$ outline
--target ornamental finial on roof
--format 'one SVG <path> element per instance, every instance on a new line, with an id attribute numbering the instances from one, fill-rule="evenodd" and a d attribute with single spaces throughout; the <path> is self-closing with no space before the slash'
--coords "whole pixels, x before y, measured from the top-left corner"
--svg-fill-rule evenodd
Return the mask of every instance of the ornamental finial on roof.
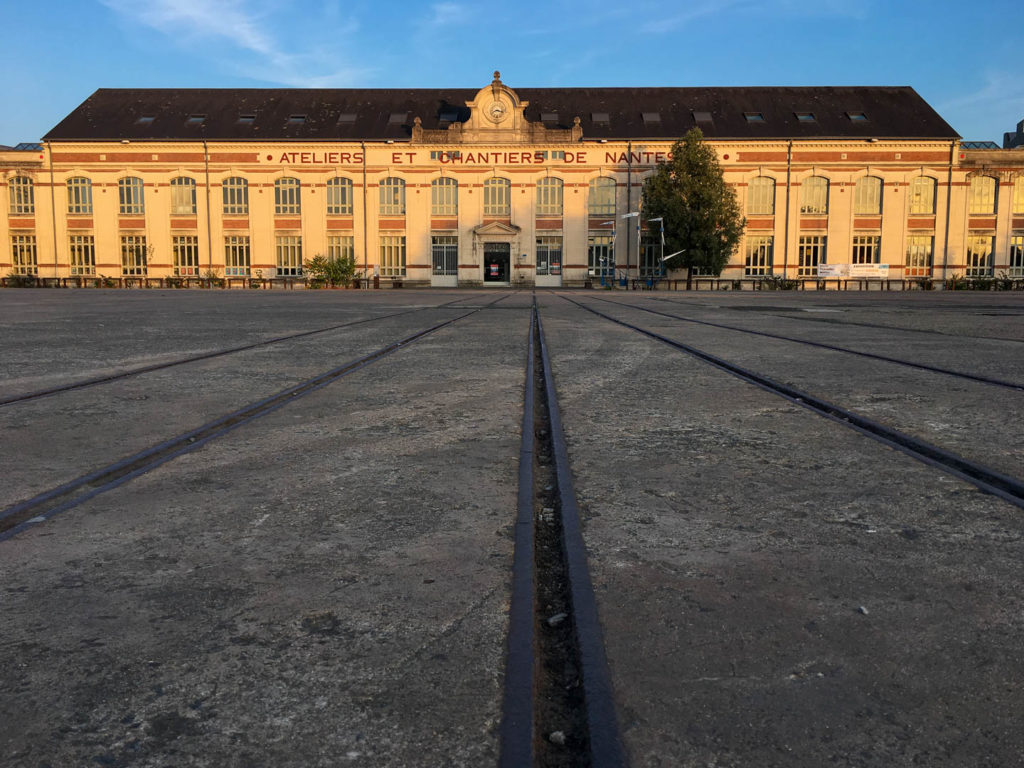
<path id="1" fill-rule="evenodd" d="M 494 72 L 494 82 L 498 83 L 499 81 L 500 83 L 500 71 L 496 70 Z"/>

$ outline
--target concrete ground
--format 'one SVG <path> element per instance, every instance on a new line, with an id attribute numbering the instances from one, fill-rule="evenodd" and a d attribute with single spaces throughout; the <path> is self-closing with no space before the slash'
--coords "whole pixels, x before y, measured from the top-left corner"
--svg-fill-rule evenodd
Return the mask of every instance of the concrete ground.
<path id="1" fill-rule="evenodd" d="M 7 290 L 0 292 L 0 397 L 303 331 L 373 319 L 310 336 L 0 408 L 3 508 L 445 319 L 477 311 L 378 362 L 0 544 L 0 766 L 475 766 L 496 764 L 510 583 L 519 437 L 531 294 L 476 291 L 209 292 Z M 624 741 L 633 766 L 1010 766 L 1022 763 L 1024 522 L 1021 510 L 840 426 L 577 307 L 555 292 L 537 292 L 565 424 Z M 648 314 L 613 301 L 1024 382 L 1024 296 L 1017 294 L 577 293 L 566 296 L 803 388 L 1018 477 L 1024 476 L 1021 392 Z"/>

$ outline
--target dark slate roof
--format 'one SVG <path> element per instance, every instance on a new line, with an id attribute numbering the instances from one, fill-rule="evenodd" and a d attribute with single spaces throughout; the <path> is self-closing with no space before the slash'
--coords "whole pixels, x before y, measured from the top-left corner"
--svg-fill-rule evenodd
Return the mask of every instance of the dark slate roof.
<path id="1" fill-rule="evenodd" d="M 708 138 L 733 139 L 846 138 L 955 139 L 957 134 L 911 87 L 523 88 L 514 91 L 530 104 L 525 116 L 554 128 L 571 126 L 574 117 L 581 117 L 584 139 L 676 139 L 697 124 Z M 424 129 L 445 128 L 444 114 L 463 122 L 470 116 L 465 104 L 476 96 L 479 88 L 467 89 L 99 89 L 47 134 L 46 140 L 182 140 L 206 138 L 213 140 L 408 140 L 414 117 L 420 117 Z M 696 122 L 695 113 L 709 113 L 710 121 Z M 814 120 L 798 120 L 797 113 L 813 114 Z M 763 121 L 752 122 L 745 115 L 762 114 Z M 302 122 L 290 121 L 292 115 L 304 115 Z M 849 116 L 860 114 L 866 119 L 855 121 Z"/>

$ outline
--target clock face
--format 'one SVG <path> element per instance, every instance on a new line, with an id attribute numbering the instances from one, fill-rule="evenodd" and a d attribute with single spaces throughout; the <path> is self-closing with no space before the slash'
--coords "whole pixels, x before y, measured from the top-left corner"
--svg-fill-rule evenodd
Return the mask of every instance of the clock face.
<path id="1" fill-rule="evenodd" d="M 493 121 L 497 123 L 503 120 L 507 114 L 506 106 L 501 101 L 493 101 L 486 110 L 491 119 Z"/>

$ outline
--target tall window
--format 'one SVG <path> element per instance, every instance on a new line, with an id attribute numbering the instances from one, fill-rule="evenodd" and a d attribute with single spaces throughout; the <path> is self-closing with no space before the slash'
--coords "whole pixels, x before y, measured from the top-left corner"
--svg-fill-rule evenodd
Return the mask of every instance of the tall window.
<path id="1" fill-rule="evenodd" d="M 177 177 L 172 179 L 170 183 L 171 193 L 171 213 L 179 215 L 191 215 L 196 213 L 196 183 L 194 179 L 186 177 Z"/>
<path id="2" fill-rule="evenodd" d="M 745 275 L 751 277 L 767 276 L 772 274 L 773 266 L 773 236 L 753 236 L 746 238 L 745 267 Z"/>
<path id="3" fill-rule="evenodd" d="M 607 277 L 613 276 L 615 268 L 613 238 L 609 235 L 603 235 L 591 234 L 588 238 L 588 268 L 590 276 Z"/>
<path id="4" fill-rule="evenodd" d="M 406 206 L 405 183 L 403 179 L 394 177 L 389 177 L 382 180 L 379 187 L 379 215 L 397 216 L 406 214 Z"/>
<path id="5" fill-rule="evenodd" d="M 119 189 L 119 214 L 136 215 L 144 213 L 144 190 L 143 179 L 136 177 L 120 178 L 118 183 Z"/>
<path id="6" fill-rule="evenodd" d="M 645 234 L 642 238 L 641 243 L 639 265 L 640 276 L 655 276 L 661 274 L 661 262 L 659 261 L 661 254 L 660 239 L 660 235 Z"/>
<path id="7" fill-rule="evenodd" d="M 431 241 L 432 263 L 432 274 L 438 276 L 448 276 L 457 275 L 458 238 L 454 236 L 432 236 Z"/>
<path id="8" fill-rule="evenodd" d="M 909 214 L 930 215 L 935 214 L 935 203 L 936 181 L 928 176 L 918 176 L 910 184 L 910 193 Z"/>
<path id="9" fill-rule="evenodd" d="M 616 211 L 616 182 L 614 178 L 608 177 L 598 177 L 590 181 L 588 199 L 588 214 L 595 216 L 614 216 Z"/>
<path id="10" fill-rule="evenodd" d="M 443 177 L 434 180 L 431 184 L 431 216 L 456 216 L 458 209 L 458 182 L 452 177 Z"/>
<path id="11" fill-rule="evenodd" d="M 775 179 L 768 177 L 756 177 L 749 182 L 747 190 L 747 214 L 752 215 L 774 215 L 775 199 Z"/>
<path id="12" fill-rule="evenodd" d="M 510 216 L 511 185 L 509 180 L 504 178 L 490 178 L 483 183 L 484 203 L 484 216 L 505 217 Z"/>
<path id="13" fill-rule="evenodd" d="M 997 182 L 995 178 L 987 176 L 976 176 L 971 178 L 968 194 L 968 210 L 970 214 L 993 214 L 996 209 L 996 194 Z"/>
<path id="14" fill-rule="evenodd" d="M 538 181 L 536 189 L 536 215 L 563 215 L 563 180 L 553 177 L 547 177 Z"/>
<path id="15" fill-rule="evenodd" d="M 926 277 L 931 275 L 933 259 L 933 238 L 929 236 L 912 236 L 907 239 L 905 277 Z"/>
<path id="16" fill-rule="evenodd" d="M 300 181 L 295 178 L 288 177 L 275 180 L 275 215 L 292 215 L 301 213 L 300 192 Z"/>
<path id="17" fill-rule="evenodd" d="M 800 236 L 798 247 L 798 277 L 816 277 L 818 273 L 818 264 L 826 264 L 826 237 L 818 235 L 812 236 Z"/>
<path id="18" fill-rule="evenodd" d="M 147 249 L 145 236 L 139 235 L 122 235 L 120 239 L 121 244 L 122 276 L 145 276 L 147 272 Z"/>
<path id="19" fill-rule="evenodd" d="M 36 275 L 38 271 L 37 262 L 36 240 L 35 235 L 25 234 L 11 235 L 12 251 L 12 265 L 14 274 L 21 275 Z"/>
<path id="20" fill-rule="evenodd" d="M 67 180 L 66 184 L 67 190 L 67 213 L 72 214 L 93 214 L 92 188 L 90 179 L 83 177 L 74 177 Z"/>
<path id="21" fill-rule="evenodd" d="M 18 176 L 12 178 L 9 182 L 10 201 L 9 212 L 12 214 L 30 214 L 34 213 L 34 190 L 33 179 L 26 177 Z"/>
<path id="22" fill-rule="evenodd" d="M 302 253 L 301 236 L 276 236 L 276 262 L 277 274 L 283 276 L 300 276 L 302 272 Z"/>
<path id="23" fill-rule="evenodd" d="M 174 273 L 177 276 L 199 276 L 199 268 L 198 237 L 191 236 L 172 236 L 173 263 Z"/>
<path id="24" fill-rule="evenodd" d="M 1018 235 L 1011 238 L 1010 248 L 1009 271 L 1009 276 L 1017 278 L 1024 277 L 1024 236 Z"/>
<path id="25" fill-rule="evenodd" d="M 1012 209 L 1013 214 L 1024 214 L 1024 175 L 1016 179 L 1014 186 Z"/>
<path id="26" fill-rule="evenodd" d="M 327 185 L 327 214 L 332 215 L 353 215 L 353 182 L 349 178 L 335 177 L 328 180 Z"/>
<path id="27" fill-rule="evenodd" d="M 801 188 L 800 209 L 801 214 L 828 214 L 828 201 L 829 181 L 823 177 L 813 176 L 803 181 Z"/>
<path id="28" fill-rule="evenodd" d="M 69 235 L 69 242 L 71 275 L 95 275 L 95 248 L 94 235 Z"/>
<path id="29" fill-rule="evenodd" d="M 966 277 L 987 277 L 993 275 L 993 244 L 994 238 L 982 236 L 968 238 Z"/>
<path id="30" fill-rule="evenodd" d="M 248 276 L 250 268 L 250 237 L 246 235 L 225 236 L 225 277 L 243 277 Z"/>
<path id="31" fill-rule="evenodd" d="M 562 236 L 541 236 L 536 238 L 536 274 L 541 275 L 561 275 L 562 255 Z"/>
<path id="32" fill-rule="evenodd" d="M 223 192 L 223 213 L 236 215 L 241 214 L 248 214 L 248 185 L 246 179 L 239 177 L 232 177 L 224 180 L 222 188 Z"/>
<path id="33" fill-rule="evenodd" d="M 328 238 L 328 259 L 337 261 L 343 259 L 354 261 L 355 252 L 354 249 L 354 239 L 352 235 L 330 235 Z"/>
<path id="34" fill-rule="evenodd" d="M 386 235 L 380 237 L 380 267 L 381 275 L 387 277 L 403 277 L 406 272 L 406 239 L 404 235 Z"/>
<path id="35" fill-rule="evenodd" d="M 881 213 L 883 181 L 877 177 L 867 176 L 858 180 L 855 188 L 854 199 L 854 213 L 862 215 L 876 215 Z"/>
<path id="36" fill-rule="evenodd" d="M 877 264 L 880 260 L 880 236 L 853 236 L 853 246 L 851 264 Z"/>

